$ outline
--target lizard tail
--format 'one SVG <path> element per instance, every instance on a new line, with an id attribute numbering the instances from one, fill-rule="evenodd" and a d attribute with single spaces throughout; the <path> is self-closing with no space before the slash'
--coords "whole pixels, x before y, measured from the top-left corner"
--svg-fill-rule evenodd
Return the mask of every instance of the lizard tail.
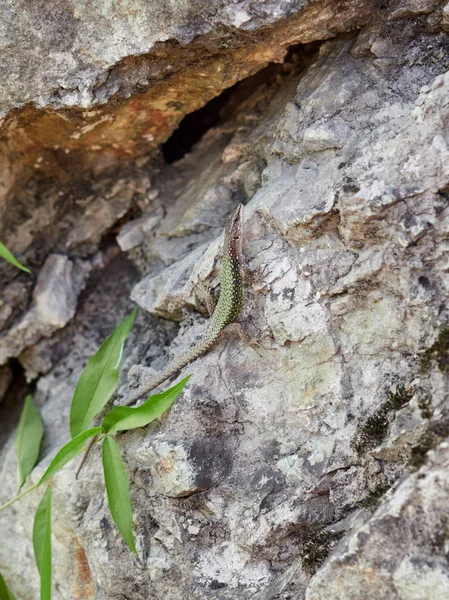
<path id="1" fill-rule="evenodd" d="M 126 404 L 128 405 L 133 403 L 142 396 L 148 393 L 176 375 L 185 367 L 192 362 L 205 353 L 216 344 L 217 338 L 212 339 L 206 339 L 202 341 L 189 352 L 173 362 L 169 367 L 154 378 L 151 382 L 139 388 L 127 399 Z"/>

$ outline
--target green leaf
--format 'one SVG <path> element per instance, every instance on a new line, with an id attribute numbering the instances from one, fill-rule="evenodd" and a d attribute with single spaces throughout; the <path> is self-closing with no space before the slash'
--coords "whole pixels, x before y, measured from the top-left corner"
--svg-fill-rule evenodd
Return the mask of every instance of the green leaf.
<path id="1" fill-rule="evenodd" d="M 111 334 L 103 343 L 96 353 L 90 358 L 78 381 L 72 402 L 70 417 L 70 429 L 73 438 L 88 428 L 91 421 L 104 407 L 112 395 L 118 383 L 120 361 L 125 341 L 133 325 L 136 310 L 134 309 Z"/>
<path id="2" fill-rule="evenodd" d="M 102 426 L 105 431 L 110 434 L 120 431 L 127 430 L 139 427 L 144 427 L 154 420 L 160 417 L 172 404 L 182 391 L 187 382 L 191 376 L 191 374 L 177 384 L 163 393 L 151 396 L 140 407 L 117 407 L 108 412 L 103 419 Z"/>
<path id="3" fill-rule="evenodd" d="M 3 258 L 18 268 L 28 273 L 32 273 L 31 272 L 28 268 L 21 264 L 7 248 L 0 241 L 0 257 Z"/>
<path id="4" fill-rule="evenodd" d="M 15 600 L 15 598 L 8 588 L 1 574 L 0 575 L 0 600 Z"/>
<path id="5" fill-rule="evenodd" d="M 112 517 L 123 538 L 131 550 L 136 553 L 132 529 L 132 509 L 129 490 L 129 486 L 127 477 L 117 444 L 111 437 L 106 436 L 103 442 L 102 455 L 103 469 L 108 501 Z"/>
<path id="6" fill-rule="evenodd" d="M 33 531 L 33 542 L 35 558 L 40 575 L 41 582 L 40 591 L 40 600 L 51 600 L 52 559 L 51 536 L 51 487 L 48 486 L 42 498 L 35 515 Z"/>
<path id="7" fill-rule="evenodd" d="M 99 434 L 104 432 L 103 427 L 96 427 L 85 431 L 71 439 L 68 443 L 61 448 L 52 461 L 40 480 L 38 485 L 40 485 L 53 476 L 67 464 L 71 460 L 75 457 L 80 454 L 84 447 L 86 440 Z"/>
<path id="8" fill-rule="evenodd" d="M 31 472 L 37 461 L 44 430 L 42 420 L 39 411 L 35 406 L 31 394 L 25 400 L 21 415 L 15 440 L 15 444 L 17 459 L 17 471 L 18 485 L 19 491 L 27 477 Z"/>

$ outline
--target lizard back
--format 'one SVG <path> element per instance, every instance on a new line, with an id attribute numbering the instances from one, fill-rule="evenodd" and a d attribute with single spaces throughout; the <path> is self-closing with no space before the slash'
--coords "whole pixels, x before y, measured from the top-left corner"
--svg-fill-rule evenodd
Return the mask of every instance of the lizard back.
<path id="1" fill-rule="evenodd" d="M 223 257 L 221 265 L 220 288 L 220 292 L 219 299 L 212 316 L 205 337 L 207 339 L 212 339 L 218 336 L 228 324 L 234 321 L 239 314 L 242 307 L 243 297 L 242 266 L 242 235 L 243 205 L 239 204 L 230 215 L 224 237 Z"/>
<path id="2" fill-rule="evenodd" d="M 128 399 L 128 403 L 135 401 L 139 397 L 157 387 L 166 380 L 171 378 L 188 365 L 215 345 L 226 326 L 236 319 L 241 310 L 243 298 L 242 263 L 242 233 L 243 205 L 239 204 L 229 217 L 224 237 L 223 259 L 221 264 L 220 293 L 218 301 L 203 339 L 191 350 L 170 364 L 166 370 L 155 377 L 151 383 L 139 389 Z"/>
<path id="3" fill-rule="evenodd" d="M 241 311 L 243 299 L 243 287 L 239 261 L 228 258 L 223 258 L 222 262 L 220 284 L 220 294 L 219 299 L 209 323 L 205 336 L 208 339 L 217 337 L 223 331 L 225 327 L 236 319 Z"/>

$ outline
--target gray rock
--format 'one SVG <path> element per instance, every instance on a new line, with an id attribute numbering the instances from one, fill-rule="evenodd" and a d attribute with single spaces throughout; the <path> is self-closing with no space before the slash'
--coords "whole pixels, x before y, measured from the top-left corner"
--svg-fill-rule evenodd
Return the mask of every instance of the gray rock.
<path id="1" fill-rule="evenodd" d="M 221 440 L 207 439 L 196 439 L 188 444 L 181 442 L 177 444 L 170 444 L 161 439 L 155 439 L 150 447 L 145 441 L 136 453 L 136 459 L 138 464 L 149 468 L 152 479 L 152 486 L 153 492 L 169 497 L 177 497 L 188 496 L 196 492 L 210 489 L 229 473 L 232 464 L 231 455 Z"/>
<path id="2" fill-rule="evenodd" d="M 136 220 L 126 224 L 121 230 L 117 238 L 117 242 L 121 249 L 124 252 L 141 245 L 144 240 L 144 236 L 143 225 L 140 221 Z"/>
<path id="3" fill-rule="evenodd" d="M 218 288 L 219 253 L 225 216 L 236 202 L 245 202 L 245 256 L 249 267 L 260 271 L 246 290 L 242 320 L 251 335 L 259 334 L 264 347 L 248 348 L 238 339 L 223 336 L 217 347 L 183 371 L 193 376 L 167 415 L 147 427 L 116 436 L 129 478 L 138 558 L 129 552 L 112 521 L 106 502 L 99 448 L 95 448 L 76 483 L 76 460 L 54 478 L 54 598 L 144 598 L 237 600 L 389 598 L 399 600 L 445 598 L 448 594 L 447 517 L 449 425 L 448 384 L 448 192 L 449 54 L 441 3 L 411 0 L 397 3 L 379 19 L 348 35 L 340 33 L 365 21 L 366 3 L 345 3 L 353 18 L 342 24 L 342 13 L 328 3 L 304 6 L 303 26 L 311 41 L 333 38 L 315 49 L 293 49 L 290 61 L 232 91 L 224 116 L 181 160 L 150 171 L 151 183 L 116 182 L 116 207 L 106 212 L 109 225 L 99 231 L 106 189 L 114 190 L 113 180 L 99 181 L 93 220 L 74 219 L 74 231 L 56 239 L 73 240 L 70 250 L 85 247 L 95 253 L 102 235 L 135 202 L 129 226 L 120 221 L 102 246 L 105 260 L 84 261 L 97 269 L 66 328 L 55 330 L 74 309 L 83 277 L 74 277 L 61 305 L 46 301 L 39 314 L 39 334 L 28 320 L 29 341 L 17 336 L 17 314 L 4 312 L 5 340 L 19 345 L 34 372 L 46 371 L 37 381 L 36 399 L 46 424 L 45 447 L 30 480 L 36 482 L 58 449 L 67 440 L 70 399 L 84 363 L 129 308 L 129 295 L 141 306 L 136 327 L 127 345 L 116 404 L 125 401 L 130 390 L 194 344 L 206 325 L 203 318 L 186 311 L 204 312 L 194 286 L 200 281 Z M 31 519 L 39 498 L 31 494 L 7 513 L 0 513 L 2 572 L 17 597 L 35 599 L 39 585 L 30 543 Z M 246 52 L 258 27 L 290 14 L 287 3 L 244 3 L 211 7 L 207 29 L 217 37 L 211 58 L 221 67 L 217 19 L 247 30 Z M 13 435 L 2 448 L 0 503 L 15 494 Z M 47 274 L 37 288 L 42 300 L 54 289 Z M 122 80 L 112 77 L 107 90 L 85 91 L 106 97 Z M 101 52 L 119 52 L 134 42 L 126 34 L 120 48 L 102 47 Z M 124 259 L 113 243 L 118 231 L 129 260 Z M 68 281 L 68 258 L 54 285 Z M 51 339 L 37 342 L 44 320 Z M 173 13 L 192 33 L 191 20 Z M 141 270 L 138 283 L 130 259 Z"/>
<path id="4" fill-rule="evenodd" d="M 445 31 L 449 31 L 449 3 L 443 7 L 442 16 L 442 26 Z"/>
<path id="5" fill-rule="evenodd" d="M 399 598 L 406 600 L 437 600 L 449 595 L 449 570 L 444 557 L 444 533 L 448 516 L 447 499 L 449 488 L 448 470 L 449 462 L 449 444 L 444 442 L 428 455 L 429 464 L 408 478 L 387 496 L 381 506 L 367 522 L 339 545 L 337 551 L 312 579 L 305 595 L 306 600 L 333 600 L 339 598 L 358 600 L 362 596 L 368 600 L 381 597 L 387 600 Z"/>
<path id="6" fill-rule="evenodd" d="M 35 343 L 42 337 L 49 337 L 57 330 L 65 326 L 73 317 L 75 313 L 77 299 L 90 269 L 89 265 L 75 265 L 66 256 L 54 254 L 49 256 L 40 272 L 33 294 L 33 302 L 27 313 L 0 338 L 0 364 L 4 363 L 10 357 L 17 357 L 26 347 Z"/>
<path id="7" fill-rule="evenodd" d="M 0 100 L 0 109 L 6 111 L 30 102 L 42 107 L 74 107 L 87 108 L 106 101 L 125 85 L 120 69 L 110 74 L 111 67 L 119 65 L 126 57 L 144 55 L 160 44 L 169 41 L 187 46 L 195 37 L 216 31 L 220 26 L 250 32 L 274 23 L 308 8 L 309 2 L 302 0 L 291 2 L 277 2 L 275 6 L 269 1 L 255 3 L 249 0 L 234 5 L 220 1 L 201 7 L 193 1 L 162 7 L 158 4 L 137 0 L 125 12 L 115 6 L 90 6 L 88 11 L 81 5 L 74 10 L 65 5 L 54 9 L 45 5 L 9 4 L 4 7 L 1 35 L 4 73 L 15 73 L 17 77 L 6 79 Z M 162 66 L 155 64 L 152 69 L 136 70 L 134 84 L 146 85 L 149 80 L 162 77 Z M 168 64 L 165 68 L 167 75 L 176 66 Z M 42 62 L 42 56 L 47 56 L 47 60 Z"/>

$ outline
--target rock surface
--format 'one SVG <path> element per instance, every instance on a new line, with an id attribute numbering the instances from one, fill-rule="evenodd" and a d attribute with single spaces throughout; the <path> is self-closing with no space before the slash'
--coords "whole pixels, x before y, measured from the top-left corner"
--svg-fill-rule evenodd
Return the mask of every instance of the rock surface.
<path id="1" fill-rule="evenodd" d="M 107 35 L 122 42 L 95 44 L 89 57 L 80 52 L 89 13 L 50 14 L 64 31 L 72 23 L 73 45 L 48 72 L 52 82 L 78 77 L 77 91 L 55 96 L 48 81 L 36 76 L 7 94 L 7 108 L 32 100 L 44 110 L 58 110 L 69 103 L 80 110 L 98 102 L 121 115 L 100 130 L 106 147 L 122 136 L 122 124 L 137 118 L 131 106 L 149 107 L 159 83 L 146 81 L 142 96 L 135 96 L 135 55 L 149 52 L 165 39 L 179 40 L 159 51 L 167 65 L 184 56 L 170 84 L 173 96 L 187 96 L 164 135 L 189 111 L 274 59 L 272 54 L 249 61 L 257 46 L 265 53 L 269 38 L 282 40 L 274 60 L 282 60 L 289 44 L 315 43 L 291 48 L 283 65 L 273 65 L 237 85 L 222 100 L 213 125 L 180 160 L 137 162 L 128 171 L 98 172 L 95 185 L 65 177 L 61 197 L 51 190 L 21 219 L 11 213 L 17 247 L 34 268 L 36 280 L 2 265 L 0 363 L 17 358 L 0 371 L 0 387 L 6 388 L 20 365 L 34 382 L 47 432 L 41 458 L 29 481 L 36 482 L 60 446 L 67 441 L 70 400 L 83 365 L 135 302 L 141 309 L 126 348 L 117 403 L 124 402 L 130 390 L 194 344 L 206 326 L 198 281 L 217 289 L 220 245 L 226 216 L 239 201 L 245 207 L 245 255 L 249 266 L 261 274 L 247 290 L 242 320 L 250 334 L 263 339 L 257 351 L 230 337 L 184 371 L 193 377 L 168 414 L 154 425 L 117 436 L 130 481 L 138 557 L 128 551 L 110 518 L 97 447 L 76 482 L 76 460 L 54 478 L 54 599 L 118 598 L 305 600 L 360 599 L 439 600 L 449 594 L 448 532 L 449 452 L 449 207 L 449 42 L 445 2 L 413 0 L 373 9 L 375 3 L 345 2 L 340 11 L 330 3 L 215 3 L 209 7 L 207 25 L 192 17 L 192 2 L 156 18 L 156 4 L 134 5 L 139 17 L 118 15 Z M 39 581 L 31 552 L 32 517 L 40 496 L 32 493 L 0 516 L 0 570 L 18 599 L 35 599 Z M 0 503 L 15 495 L 13 432 L 19 408 L 12 386 L 0 406 L 12 435 L 3 434 Z M 207 60 L 211 71 L 225 68 L 221 86 L 211 80 L 207 95 L 185 80 L 193 56 L 203 56 L 206 38 L 217 44 Z M 119 62 L 121 67 L 104 87 L 94 85 L 108 67 Z M 224 26 L 240 29 L 237 57 Z M 79 177 L 79 162 L 70 154 L 67 163 Z M 119 91 L 130 101 L 110 102 Z M 62 68 L 72 55 L 83 61 Z M 37 174 L 30 185 L 42 190 Z"/>
<path id="2" fill-rule="evenodd" d="M 77 300 L 79 294 L 89 273 L 89 268 L 85 263 L 79 269 L 66 256 L 51 254 L 45 262 L 39 274 L 33 293 L 33 299 L 31 307 L 24 315 L 0 340 L 0 364 L 5 362 L 9 357 L 17 357 L 26 348 L 32 345 L 43 337 L 50 337 L 56 330 L 65 326 L 75 315 Z"/>

